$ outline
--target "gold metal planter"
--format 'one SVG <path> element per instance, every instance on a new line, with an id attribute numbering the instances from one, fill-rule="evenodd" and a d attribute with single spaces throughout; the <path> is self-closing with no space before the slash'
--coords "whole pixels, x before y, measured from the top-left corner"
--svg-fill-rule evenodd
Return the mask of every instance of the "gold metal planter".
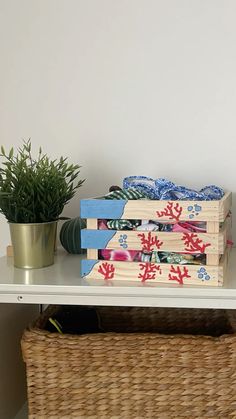
<path id="1" fill-rule="evenodd" d="M 54 262 L 54 256 L 57 222 L 53 221 L 54 222 L 29 224 L 17 223 L 9 223 L 14 256 L 14 266 L 20 268 L 31 269 L 36 268 L 40 268 L 52 265 Z"/>

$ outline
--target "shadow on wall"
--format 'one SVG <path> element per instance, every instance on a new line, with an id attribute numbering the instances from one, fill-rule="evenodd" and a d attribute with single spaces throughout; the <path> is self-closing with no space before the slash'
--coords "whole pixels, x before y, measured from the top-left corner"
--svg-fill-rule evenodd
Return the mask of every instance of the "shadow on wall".
<path id="1" fill-rule="evenodd" d="M 233 247 L 236 247 L 236 223 L 234 221 L 235 217 L 234 219 L 236 212 L 236 194 L 234 191 L 232 194 L 232 237 L 234 242 Z"/>
<path id="2" fill-rule="evenodd" d="M 102 196 L 108 192 L 111 185 L 121 184 L 122 182 L 119 175 L 116 172 L 116 168 L 111 167 L 111 163 L 106 165 L 99 165 L 95 168 L 94 166 L 87 170 L 85 174 L 86 180 L 84 186 L 81 190 L 81 198 L 90 197 Z M 114 164 L 115 167 L 115 161 Z"/>
<path id="3" fill-rule="evenodd" d="M 8 223 L 4 215 L 0 214 L 0 229 L 1 233 L 0 248 L 0 256 L 4 256 L 6 253 L 6 248 L 10 243 L 10 233 Z"/>

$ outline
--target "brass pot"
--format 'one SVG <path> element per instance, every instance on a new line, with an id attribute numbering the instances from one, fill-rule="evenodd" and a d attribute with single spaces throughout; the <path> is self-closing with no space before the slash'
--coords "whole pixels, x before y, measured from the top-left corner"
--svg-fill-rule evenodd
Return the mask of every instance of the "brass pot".
<path id="1" fill-rule="evenodd" d="M 21 223 L 9 223 L 12 243 L 13 247 L 14 262 L 14 266 L 18 268 L 32 269 L 35 268 L 41 268 L 52 265 L 54 262 L 54 255 L 56 235 L 57 225 L 57 221 L 51 221 L 53 222 L 41 223 L 31 223 L 27 224 Z"/>

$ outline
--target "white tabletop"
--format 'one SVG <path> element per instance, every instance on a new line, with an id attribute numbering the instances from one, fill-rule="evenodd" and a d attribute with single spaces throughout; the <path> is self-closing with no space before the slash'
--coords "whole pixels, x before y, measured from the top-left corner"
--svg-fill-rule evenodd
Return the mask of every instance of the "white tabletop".
<path id="1" fill-rule="evenodd" d="M 0 303 L 60 304 L 101 305 L 134 306 L 186 307 L 199 308 L 223 308 L 236 309 L 236 249 L 233 249 L 230 258 L 230 264 L 228 276 L 223 287 L 211 287 L 207 286 L 203 287 L 160 284 L 150 285 L 139 283 L 135 285 L 128 282 L 126 284 L 117 282 L 107 283 L 96 281 L 87 281 L 81 278 L 80 273 L 80 264 L 81 256 L 75 255 L 69 255 L 63 251 L 59 251 L 55 259 L 55 264 L 48 268 L 29 270 L 18 269 L 13 267 L 13 259 L 5 257 L 0 258 Z"/>

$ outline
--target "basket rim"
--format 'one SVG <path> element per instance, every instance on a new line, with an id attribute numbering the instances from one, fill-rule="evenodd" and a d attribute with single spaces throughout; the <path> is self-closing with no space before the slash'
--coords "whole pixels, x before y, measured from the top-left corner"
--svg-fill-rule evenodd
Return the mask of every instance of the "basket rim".
<path id="1" fill-rule="evenodd" d="M 185 339 L 192 338 L 197 339 L 201 338 L 215 340 L 236 337 L 236 310 L 219 310 L 226 315 L 232 329 L 232 333 L 224 333 L 219 336 L 203 335 L 199 334 L 199 335 L 188 333 L 168 333 L 168 334 L 157 332 L 112 332 L 114 331 L 92 333 L 74 334 L 69 333 L 61 334 L 57 332 L 51 332 L 43 329 L 49 317 L 55 314 L 62 309 L 63 306 L 57 305 L 49 305 L 40 315 L 37 319 L 32 322 L 24 331 L 21 339 L 22 343 L 32 340 L 44 341 L 48 339 L 50 341 L 55 340 L 62 342 L 69 339 L 71 344 L 73 342 L 77 343 L 79 338 L 81 340 L 88 339 L 88 336 L 99 336 L 100 339 L 111 337 L 118 335 L 126 335 L 124 336 L 133 335 L 155 335 L 164 339 L 172 337 L 181 337 Z M 84 306 L 87 307 L 99 308 L 99 306 Z M 218 311 L 218 309 L 211 309 L 211 311 Z M 140 307 L 141 309 L 145 309 L 147 307 Z M 103 307 L 110 308 L 105 306 Z"/>

